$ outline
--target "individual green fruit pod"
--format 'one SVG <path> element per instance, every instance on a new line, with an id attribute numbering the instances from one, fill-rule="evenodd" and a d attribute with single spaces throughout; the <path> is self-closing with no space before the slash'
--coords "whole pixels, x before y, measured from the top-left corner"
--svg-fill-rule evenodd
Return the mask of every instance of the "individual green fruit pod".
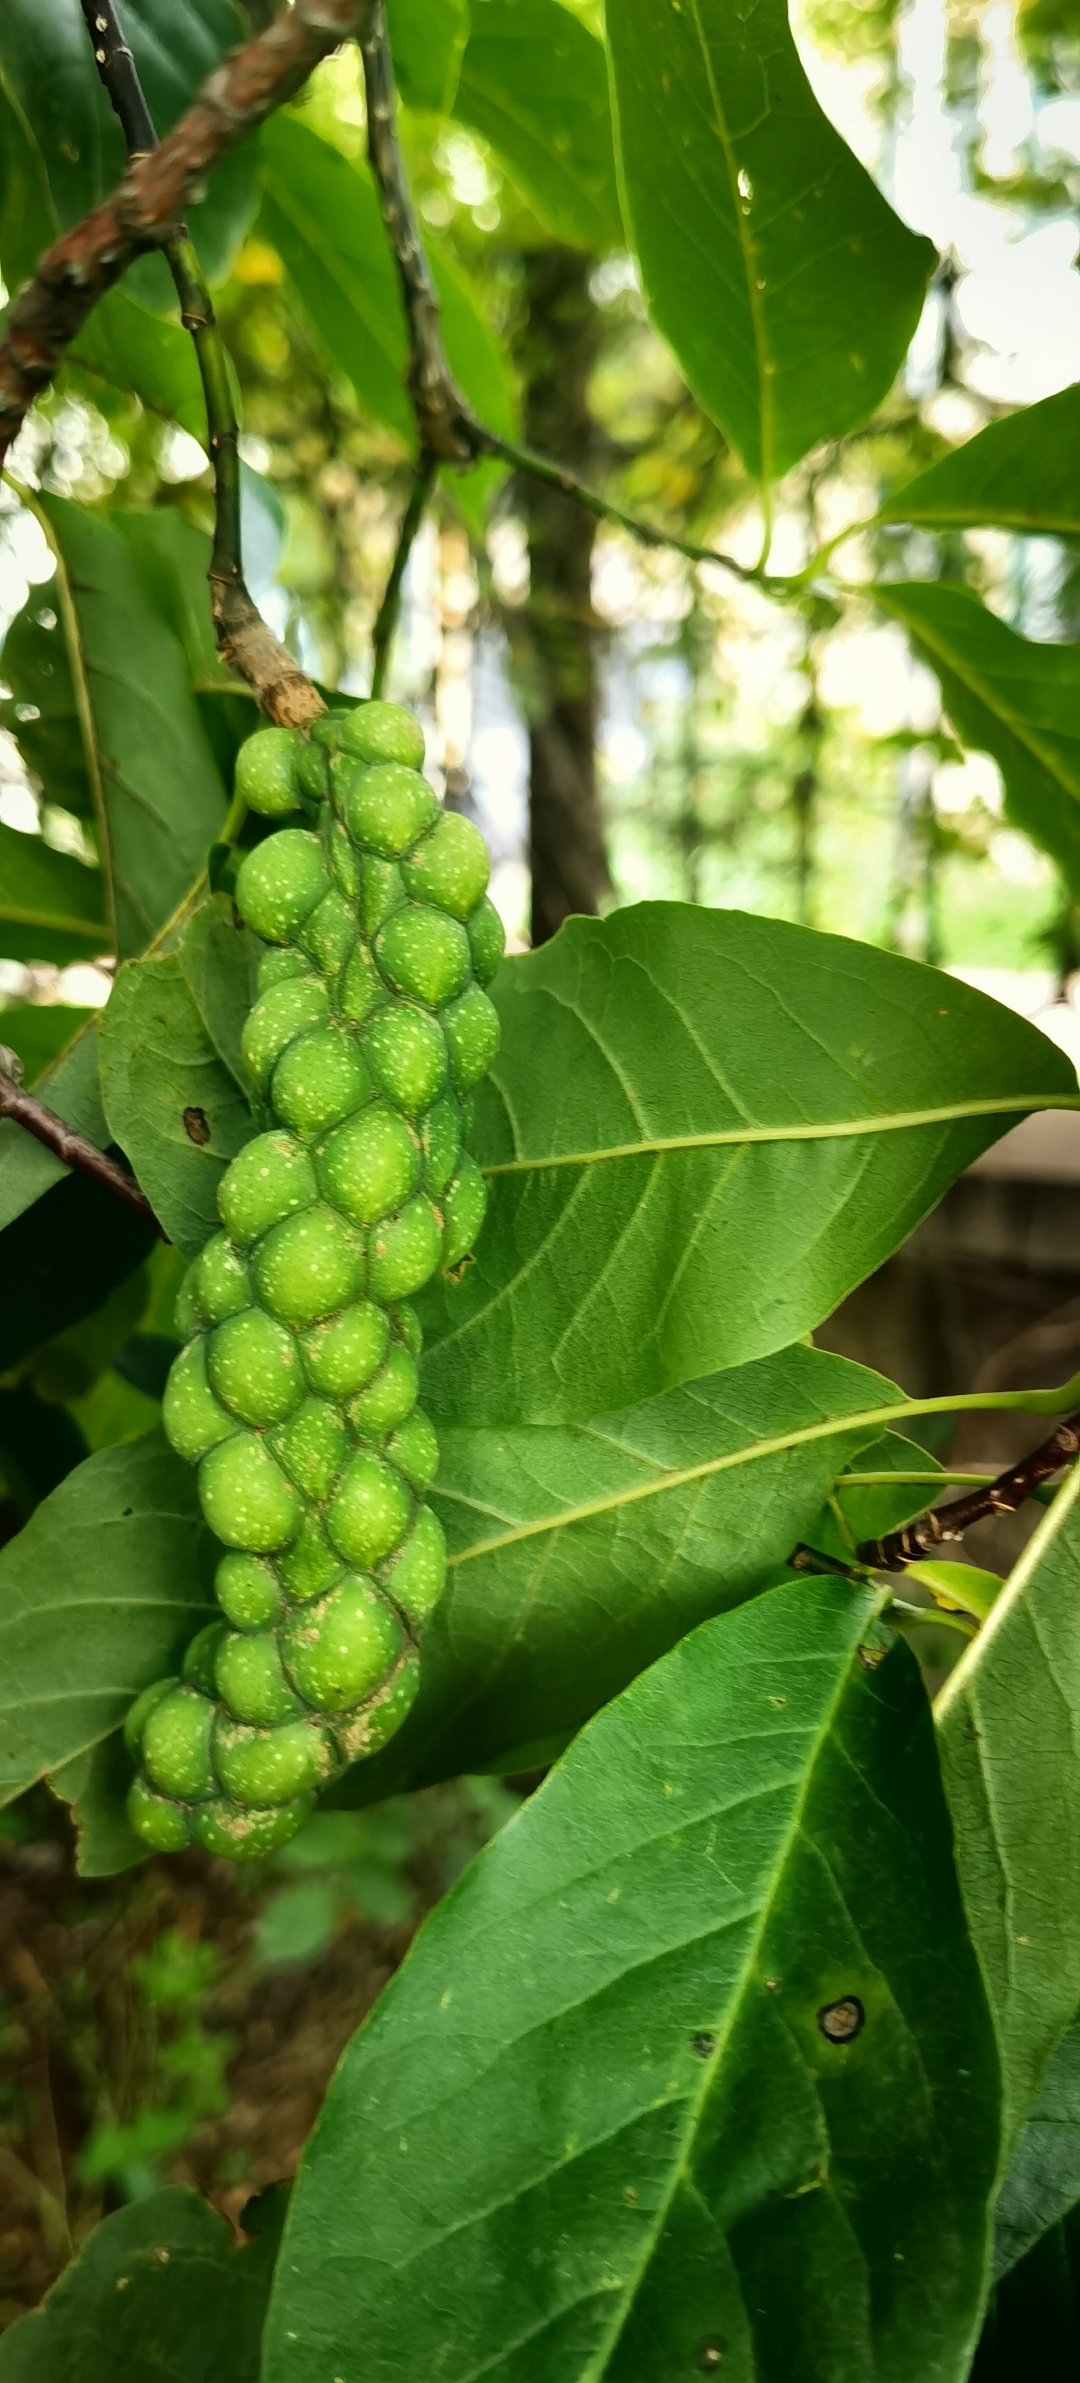
<path id="1" fill-rule="evenodd" d="M 271 1564 L 264 1559 L 238 1551 L 226 1555 L 218 1565 L 215 1577 L 215 1594 L 228 1620 L 239 1630 L 257 1631 L 278 1620 L 285 1608 L 278 1577 Z"/>
<path id="2" fill-rule="evenodd" d="M 191 1836 L 205 1851 L 233 1861 L 259 1859 L 276 1850 L 294 1836 L 312 1810 L 315 1797 L 307 1792 L 277 1807 L 255 1808 L 239 1806 L 224 1796 L 196 1806 L 191 1815 Z"/>
<path id="3" fill-rule="evenodd" d="M 505 932 L 501 918 L 495 906 L 486 896 L 468 918 L 467 926 L 474 974 L 479 985 L 484 988 L 492 981 L 503 958 L 505 949 Z"/>
<path id="4" fill-rule="evenodd" d="M 298 1532 L 303 1512 L 300 1496 L 261 1437 L 243 1430 L 204 1456 L 199 1469 L 198 1488 L 203 1511 L 213 1532 L 225 1546 L 267 1554 L 286 1545 Z"/>
<path id="5" fill-rule="evenodd" d="M 223 1406 L 243 1422 L 259 1428 L 283 1422 L 302 1401 L 306 1387 L 301 1359 L 293 1335 L 258 1308 L 250 1308 L 219 1325 L 209 1336 L 205 1368 L 211 1387 Z"/>
<path id="6" fill-rule="evenodd" d="M 491 862 L 481 833 L 473 823 L 456 813 L 445 813 L 402 864 L 406 891 L 416 901 L 438 906 L 462 922 L 468 921 L 487 891 Z"/>
<path id="7" fill-rule="evenodd" d="M 328 1020 L 330 1005 L 328 987 L 315 975 L 292 973 L 261 991 L 240 1035 L 243 1063 L 256 1089 L 266 1093 L 274 1065 L 297 1037 Z"/>
<path id="8" fill-rule="evenodd" d="M 296 1689 L 309 1707 L 334 1715 L 345 1712 L 369 1696 L 387 1677 L 400 1655 L 402 1640 L 401 1625 L 371 1580 L 357 1575 L 347 1575 L 320 1600 L 295 1614 L 282 1632 L 284 1664 Z"/>
<path id="9" fill-rule="evenodd" d="M 259 731 L 246 740 L 237 757 L 234 790 L 253 812 L 270 817 L 282 817 L 295 810 L 297 803 L 297 769 L 303 741 L 297 731 L 270 726 Z"/>
<path id="10" fill-rule="evenodd" d="M 164 1417 L 174 1444 L 196 1465 L 202 1511 L 223 1549 L 215 1576 L 222 1618 L 196 1635 L 177 1679 L 154 1683 L 129 1716 L 129 1742 L 140 1769 L 128 1802 L 133 1828 L 157 1850 L 193 1844 L 237 1860 L 271 1852 L 301 1825 L 316 1790 L 348 1761 L 376 1752 L 402 1723 L 418 1689 L 418 1638 L 446 1579 L 443 1534 L 425 1499 L 439 1464 L 435 1432 L 416 1404 L 421 1334 L 410 1296 L 465 1253 L 483 1212 L 483 1181 L 462 1145 L 473 1089 L 497 1048 L 498 1017 L 483 991 L 502 952 L 502 925 L 485 895 L 489 864 L 477 831 L 440 808 L 421 775 L 423 731 L 401 708 L 374 702 L 327 714 L 301 737 L 260 730 L 238 773 L 253 799 L 284 812 L 299 797 L 318 833 L 290 825 L 246 854 L 237 879 L 237 908 L 263 942 L 258 997 L 243 1033 L 244 1060 L 266 1124 L 228 1166 L 218 1189 L 223 1225 L 186 1276 L 178 1308 L 186 1343 L 168 1384 Z"/>
<path id="11" fill-rule="evenodd" d="M 414 1410 L 419 1387 L 417 1362 L 401 1341 L 395 1341 L 390 1348 L 384 1363 L 368 1385 L 351 1401 L 348 1411 L 350 1425 L 360 1437 L 380 1440 L 404 1422 Z"/>
<path id="12" fill-rule="evenodd" d="M 206 1323 L 220 1322 L 248 1307 L 251 1301 L 251 1288 L 245 1260 L 223 1231 L 212 1237 L 191 1270 L 193 1297 L 200 1320 Z"/>
<path id="13" fill-rule="evenodd" d="M 444 1221 L 443 1266 L 448 1270 L 457 1265 L 472 1248 L 483 1222 L 487 1203 L 487 1193 L 482 1174 L 475 1160 L 467 1152 L 462 1154 L 458 1169 L 441 1201 Z"/>
<path id="14" fill-rule="evenodd" d="M 275 1131 L 255 1136 L 230 1163 L 218 1186 L 218 1205 L 233 1244 L 245 1245 L 257 1240 L 284 1219 L 310 1207 L 319 1194 L 313 1161 L 292 1135 Z M 251 1293 L 249 1289 L 242 1305 L 250 1304 Z M 233 1305 L 227 1312 L 238 1312 Z"/>
<path id="15" fill-rule="evenodd" d="M 421 1172 L 421 1154 L 417 1135 L 402 1117 L 382 1103 L 373 1103 L 329 1136 L 316 1163 L 320 1184 L 327 1199 L 358 1224 L 372 1224 L 400 1209 L 418 1188 Z"/>
<path id="16" fill-rule="evenodd" d="M 406 1642 L 396 1671 L 376 1694 L 335 1725 L 333 1733 L 340 1758 L 349 1763 L 372 1757 L 396 1735 L 416 1700 L 420 1677 L 419 1659 L 413 1647 Z"/>
<path id="17" fill-rule="evenodd" d="M 424 759 L 425 739 L 421 724 L 402 707 L 376 699 L 370 700 L 343 714 L 337 740 L 342 753 L 366 763 L 393 762 L 418 771 Z"/>
<path id="18" fill-rule="evenodd" d="M 232 1716 L 249 1724 L 274 1725 L 296 1716 L 303 1708 L 285 1676 L 276 1630 L 270 1629 L 255 1635 L 225 1631 L 216 1649 L 215 1689 Z"/>
<path id="19" fill-rule="evenodd" d="M 407 903 L 391 917 L 375 938 L 374 948 L 379 967 L 391 988 L 431 1009 L 437 1009 L 462 992 L 469 978 L 472 961 L 466 929 L 445 913 L 427 905 Z"/>
<path id="20" fill-rule="evenodd" d="M 439 817 L 439 807 L 431 788 L 417 771 L 393 762 L 359 769 L 352 778 L 343 804 L 345 824 L 354 843 L 386 861 L 399 860 Z"/>
<path id="21" fill-rule="evenodd" d="M 213 1722 L 213 1767 L 224 1791 L 236 1805 L 268 1808 L 288 1803 L 297 1796 L 328 1780 L 337 1766 L 334 1746 L 328 1730 L 307 1719 L 288 1720 L 273 1728 L 258 1728 L 234 1720 L 219 1707 Z"/>
<path id="22" fill-rule="evenodd" d="M 246 855 L 237 873 L 235 902 L 245 923 L 266 942 L 283 944 L 295 941 L 308 917 L 329 889 L 329 880 L 319 839 L 305 830 L 288 829 L 271 836 Z"/>
<path id="23" fill-rule="evenodd" d="M 312 1032 L 292 1043 L 275 1067 L 271 1088 L 271 1101 L 275 1114 L 300 1137 L 308 1139 L 322 1135 L 358 1110 L 372 1093 L 371 1079 L 354 1037 L 347 1028 L 336 1024 Z"/>
<path id="24" fill-rule="evenodd" d="M 236 1418 L 219 1402 L 208 1378 L 206 1341 L 201 1336 L 186 1347 L 171 1367 L 164 1394 L 162 1416 L 164 1429 L 172 1447 L 190 1462 L 195 1462 L 238 1429 Z"/>

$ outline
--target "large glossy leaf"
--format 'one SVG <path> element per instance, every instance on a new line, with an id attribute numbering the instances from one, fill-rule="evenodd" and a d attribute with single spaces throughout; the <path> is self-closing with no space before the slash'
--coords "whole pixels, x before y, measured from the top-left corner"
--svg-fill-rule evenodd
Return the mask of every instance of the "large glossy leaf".
<path id="1" fill-rule="evenodd" d="M 93 2230 L 80 2256 L 63 2274 L 40 2308 L 11 2326 L 0 2341 L 0 2383 L 145 2383 L 152 2376 L 179 2383 L 258 2383 L 261 2331 L 285 2205 L 282 2188 L 245 2207 L 242 2220 L 245 2239 L 239 2247 L 231 2224 L 190 2187 L 172 2186 L 150 2194 L 111 2214 Z"/>
<path id="2" fill-rule="evenodd" d="M 121 132 L 95 68 L 89 35 L 78 0 L 6 0 L 0 16 L 0 76 L 37 148 L 61 229 L 77 221 L 101 201 L 120 180 L 126 160 Z M 124 0 L 123 25 L 159 136 L 170 130 L 221 58 L 244 37 L 243 19 L 230 0 L 162 0 Z M 251 151 L 242 149 L 223 161 L 212 177 L 206 197 L 190 210 L 190 225 L 207 269 L 214 279 L 224 274 L 256 203 Z M 137 286 L 167 303 L 172 287 L 162 263 L 135 267 Z"/>
<path id="3" fill-rule="evenodd" d="M 205 404 L 193 341 L 179 323 L 168 322 L 141 305 L 122 287 L 116 287 L 94 308 L 68 352 L 69 360 L 90 374 L 134 396 L 152 412 L 177 422 L 205 445 L 207 431 Z"/>
<path id="4" fill-rule="evenodd" d="M 42 1100 L 68 1123 L 100 1147 L 106 1147 L 108 1133 L 98 1087 L 97 1020 L 89 1023 L 46 1071 L 35 1089 Z M 68 1172 L 54 1155 L 9 1119 L 0 1120 L 0 1233 L 51 1186 L 69 1180 Z"/>
<path id="5" fill-rule="evenodd" d="M 155 1242 L 153 1230 L 100 1185 L 85 1176 L 72 1174 L 30 1134 L 9 1120 L 1 1120 L 0 1135 L 0 1374 L 8 1372 L 56 1332 L 92 1314 L 141 1261 Z M 35 1083 L 36 1095 L 100 1148 L 107 1147 L 109 1137 L 98 1088 L 96 1023 L 91 1022 Z"/>
<path id="6" fill-rule="evenodd" d="M 452 105 L 462 54 L 469 30 L 469 0 L 387 0 L 386 17 L 397 83 L 402 98 L 411 106 L 444 112 Z"/>
<path id="7" fill-rule="evenodd" d="M 1002 2046 L 1007 2146 L 1010 2150 L 1031 2109 L 1051 2053 L 1076 2011 L 1080 1971 L 1080 1630 L 1080 1469 L 1073 1472 L 1034 1534 L 976 1639 L 962 1657 L 938 1698 L 938 1735 L 965 1905 L 990 1992 Z"/>
<path id="8" fill-rule="evenodd" d="M 877 1439 L 882 1412 L 900 1395 L 890 1383 L 841 1359 L 798 1345 L 756 1365 L 699 1381 L 626 1412 L 578 1426 L 441 1431 L 441 1466 L 432 1501 L 446 1531 L 450 1555 L 449 1588 L 425 1632 L 420 1697 L 404 1727 L 380 1757 L 353 1768 L 341 1794 L 348 1802 L 370 1802 L 398 1788 L 481 1768 L 521 1769 L 542 1749 L 560 1745 L 601 1705 L 701 1619 L 744 1600 L 776 1575 L 852 1454 Z"/>
<path id="9" fill-rule="evenodd" d="M 1074 2022 L 1064 2033 L 1051 2058 L 1029 2118 L 1017 2145 L 995 2207 L 994 2269 L 997 2279 L 1006 2274 L 1033 2249 L 1036 2242 L 1080 2203 L 1080 2022 Z"/>
<path id="10" fill-rule="evenodd" d="M 64 963 L 77 959 L 88 960 L 109 950 L 110 932 L 104 913 L 104 891 L 100 872 L 49 846 L 38 835 L 20 833 L 0 824 L 0 946 L 5 957 L 22 961 Z"/>
<path id="11" fill-rule="evenodd" d="M 645 904 L 599 921 L 572 918 L 544 949 L 507 963 L 495 985 L 504 1045 L 480 1097 L 474 1146 L 489 1177 L 491 1208 L 471 1266 L 425 1300 L 429 1402 L 456 1421 L 564 1420 L 603 1412 L 784 1345 L 815 1326 L 902 1241 L 956 1175 L 1024 1109 L 1078 1099 L 1073 1068 L 1060 1052 L 1010 1013 L 940 974 L 866 946 L 757 917 L 674 904 Z"/>
<path id="12" fill-rule="evenodd" d="M 600 42 L 556 0 L 472 0 L 471 27 L 454 104 L 455 115 L 492 145 L 544 225 L 562 242 L 601 252 L 624 242 L 616 184 L 606 63 Z"/>
<path id="13" fill-rule="evenodd" d="M 216 1202 L 217 1186 L 228 1162 L 256 1130 L 249 1102 L 215 1046 L 186 977 L 180 955 L 132 963 L 121 970 L 100 1026 L 102 1098 L 111 1135 L 126 1155 L 170 1241 L 188 1258 L 196 1256 L 220 1223 Z"/>
<path id="14" fill-rule="evenodd" d="M 990 753 L 1002 769 L 1008 817 L 1056 860 L 1073 890 L 1080 888 L 1080 653 L 1074 645 L 1033 643 L 1017 635 L 967 591 L 954 586 L 923 582 L 880 586 L 874 591 L 879 606 L 904 624 L 916 648 L 938 675 L 946 710 L 963 744 Z"/>
<path id="15" fill-rule="evenodd" d="M 895 492 L 881 509 L 881 519 L 929 527 L 959 527 L 995 524 L 1034 534 L 1080 535 L 1080 385 L 1075 385 L 992 425 Z"/>
<path id="16" fill-rule="evenodd" d="M 117 947 L 122 957 L 141 950 L 187 896 L 225 813 L 225 791 L 192 694 L 184 654 L 166 619 L 155 607 L 125 539 L 109 520 L 65 499 L 45 495 L 33 501 L 56 553 L 55 628 L 32 622 L 16 647 L 10 682 L 21 705 L 29 701 L 42 714 L 23 746 L 51 798 L 77 810 L 87 803 L 68 782 L 78 766 L 89 794 L 114 910 Z M 22 731 L 17 714 L 5 722 Z"/>
<path id="17" fill-rule="evenodd" d="M 87 1755 L 119 1727 L 133 1698 L 153 1680 L 174 1669 L 186 1644 L 209 1614 L 213 1549 L 198 1507 L 194 1474 L 155 1432 L 144 1441 L 106 1449 L 86 1460 L 40 1505 L 23 1531 L 0 1552 L 0 1802 L 8 1802 L 35 1781 Z"/>
<path id="18" fill-rule="evenodd" d="M 863 421 L 891 384 L 918 320 L 934 251 L 900 222 L 821 111 L 799 61 L 783 0 L 765 0 L 745 11 L 728 0 L 609 0 L 606 12 L 625 212 L 652 317 L 669 342 L 695 394 L 724 431 L 754 477 L 769 481 L 785 471 L 817 441 L 838 436 Z"/>
<path id="19" fill-rule="evenodd" d="M 22 1064 L 24 1083 L 29 1089 L 46 1069 L 52 1067 L 74 1037 L 96 1014 L 93 1010 L 61 1004 L 31 1003 L 7 1005 L 3 1012 L 3 1042 L 16 1053 Z"/>
<path id="20" fill-rule="evenodd" d="M 261 139 L 266 191 L 260 227 L 282 256 L 294 290 L 335 365 L 347 376 L 365 408 L 415 446 L 415 425 L 404 385 L 406 339 L 396 274 L 370 177 L 297 119 L 280 112 L 263 129 Z M 451 368 L 479 415 L 495 430 L 512 436 L 514 419 L 507 362 L 462 275 L 434 242 L 426 241 L 441 303 L 444 339 Z"/>
<path id="21" fill-rule="evenodd" d="M 906 1648 L 875 1665 L 874 1598 L 845 1581 L 789 1585 L 701 1627 L 599 1716 L 431 1918 L 339 2067 L 299 2172 L 266 2327 L 266 2383 L 312 2383 L 353 2373 L 360 2342 L 365 2383 L 438 2373 L 445 2383 L 652 2383 L 725 2367 L 743 2383 L 961 2382 L 978 2324 L 997 2136 L 994 2035 L 957 1892 L 925 1696 Z"/>

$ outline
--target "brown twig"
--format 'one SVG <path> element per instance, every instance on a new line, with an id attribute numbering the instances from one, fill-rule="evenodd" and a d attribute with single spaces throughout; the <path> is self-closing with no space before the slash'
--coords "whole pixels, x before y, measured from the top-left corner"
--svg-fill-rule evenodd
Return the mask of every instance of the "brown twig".
<path id="1" fill-rule="evenodd" d="M 280 726 L 295 726 L 320 715 L 326 706 L 293 656 L 265 624 L 247 588 L 242 567 L 238 430 L 227 359 L 201 263 L 184 223 L 162 244 L 179 299 L 182 322 L 193 338 L 202 381 L 215 486 L 215 530 L 209 578 L 217 646 L 222 658 L 246 679 L 265 713 Z M 160 148 L 156 130 L 113 0 L 80 0 L 98 71 L 121 127 L 132 166 Z"/>
<path id="2" fill-rule="evenodd" d="M 0 1118 L 8 1117 L 34 1136 L 68 1168 L 92 1177 L 117 1197 L 164 1239 L 168 1238 L 141 1189 L 130 1174 L 21 1087 L 21 1064 L 13 1053 L 0 1046 Z"/>
<path id="3" fill-rule="evenodd" d="M 400 282 L 409 340 L 406 380 L 416 418 L 421 451 L 460 467 L 490 456 L 559 490 L 597 517 L 623 529 L 645 546 L 677 551 L 693 562 L 717 564 L 745 582 L 761 582 L 762 573 L 743 567 L 728 556 L 660 530 L 621 509 L 561 465 L 491 431 L 474 413 L 454 379 L 443 349 L 439 303 L 409 191 L 396 130 L 394 77 L 382 0 L 377 0 L 359 36 L 364 67 L 368 130 L 368 156 Z"/>
<path id="4" fill-rule="evenodd" d="M 135 159 L 115 192 L 47 251 L 10 311 L 0 351 L 0 463 L 4 458 L 34 399 L 49 385 L 68 348 L 97 302 L 135 259 L 176 236 L 187 208 L 221 160 L 300 87 L 317 63 L 355 30 L 358 0 L 296 0 L 266 31 L 231 54 L 206 81 L 194 105 L 153 153 Z"/>
<path id="5" fill-rule="evenodd" d="M 373 631 L 373 667 L 371 687 L 371 697 L 381 697 L 384 692 L 394 633 L 397 623 L 402 585 L 410 553 L 422 520 L 437 468 L 436 457 L 425 453 L 421 458 L 401 524 L 396 550 Z"/>
<path id="6" fill-rule="evenodd" d="M 900 1570 L 931 1555 L 940 1546 L 959 1543 L 968 1527 L 995 1514 L 1015 1512 L 1036 1489 L 1051 1479 L 1080 1452 L 1080 1412 L 1070 1414 L 1049 1439 L 1027 1457 L 982 1488 L 931 1512 L 879 1540 L 863 1543 L 857 1550 L 858 1561 L 875 1569 Z"/>
<path id="7" fill-rule="evenodd" d="M 359 34 L 365 81 L 369 159 L 386 230 L 399 275 L 409 340 L 406 383 L 415 414 L 421 450 L 441 461 L 468 465 L 487 449 L 487 436 L 454 379 L 443 349 L 440 308 L 409 191 L 396 130 L 396 94 L 383 0 L 372 0 Z"/>

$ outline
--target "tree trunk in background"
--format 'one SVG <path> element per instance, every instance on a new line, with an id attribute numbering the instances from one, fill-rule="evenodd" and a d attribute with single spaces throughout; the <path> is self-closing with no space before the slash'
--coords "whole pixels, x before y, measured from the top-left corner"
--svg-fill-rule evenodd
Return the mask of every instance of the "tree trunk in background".
<path id="1" fill-rule="evenodd" d="M 534 947 L 550 938 L 570 912 L 594 914 L 612 887 L 605 856 L 595 768 L 597 706 L 595 626 L 591 603 L 591 562 L 596 523 L 575 501 L 522 475 L 517 494 L 528 532 L 531 591 L 523 620 L 530 743 L 530 859 L 532 878 L 531 936 Z M 592 259 L 568 248 L 554 247 L 525 255 L 527 314 L 524 336 L 525 432 L 528 444 L 588 477 L 594 449 L 594 427 L 587 406 L 587 385 L 598 347 L 597 313 L 588 289 Z"/>

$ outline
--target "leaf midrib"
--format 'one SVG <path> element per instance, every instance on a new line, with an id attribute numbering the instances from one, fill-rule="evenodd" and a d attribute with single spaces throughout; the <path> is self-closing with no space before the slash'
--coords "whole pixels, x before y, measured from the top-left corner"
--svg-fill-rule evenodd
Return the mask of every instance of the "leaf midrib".
<path id="1" fill-rule="evenodd" d="M 1058 1109 L 1066 1111 L 1080 1109 L 1080 1093 L 1002 1095 L 990 1098 L 854 1118 L 759 1126 L 744 1125 L 681 1136 L 658 1136 L 624 1144 L 499 1161 L 481 1167 L 486 1178 L 559 1169 L 747 1143 L 766 1144 L 852 1138 L 962 1121 L 974 1117 L 1022 1114 Z"/>
<path id="2" fill-rule="evenodd" d="M 1080 793 L 1080 776 L 1074 782 L 1065 776 L 1063 758 L 1053 746 L 1045 750 L 1038 734 L 1024 717 L 1015 713 L 997 690 L 999 682 L 991 680 L 989 691 L 985 679 L 979 669 L 970 667 L 966 656 L 961 661 L 917 611 L 913 622 L 907 624 L 922 643 L 980 701 L 993 717 L 999 719 L 1028 751 L 1048 772 L 1062 791 L 1075 799 Z M 906 618 L 901 608 L 897 606 L 902 618 Z"/>
<path id="3" fill-rule="evenodd" d="M 672 2164 L 668 2184 L 662 2195 L 638 2264 L 635 2284 L 626 2289 L 623 2307 L 595 2358 L 581 2372 L 575 2383 L 601 2383 L 657 2249 L 679 2184 L 690 2184 L 689 2154 L 698 2136 L 703 2110 L 745 2004 L 768 1925 L 771 1920 L 789 1868 L 794 1845 L 803 1833 L 807 1804 L 822 1750 L 831 1733 L 838 1708 L 848 1683 L 856 1643 L 889 1596 L 887 1588 L 867 1598 L 868 1609 L 844 1661 L 812 1737 L 799 1788 L 771 1870 L 769 1884 L 748 1942 L 745 1957 L 730 1994 L 726 2018 L 718 2031 L 715 2051 L 702 2066 L 702 2076 L 695 2095 L 685 2105 L 686 2119 L 679 2156 Z"/>
<path id="4" fill-rule="evenodd" d="M 754 202 L 753 188 L 744 213 L 731 137 L 721 101 L 710 52 L 701 21 L 698 0 L 686 0 L 701 52 L 705 75 L 728 176 L 739 248 L 742 258 L 757 369 L 760 418 L 760 478 L 767 485 L 772 479 L 774 388 L 775 365 L 770 362 L 762 292 L 757 288 L 760 260 L 748 213 Z"/>
<path id="5" fill-rule="evenodd" d="M 516 1525 L 449 1557 L 448 1569 L 544 1534 L 566 1529 L 622 1508 L 736 1468 L 825 1438 L 886 1426 L 896 1421 L 898 1415 L 912 1412 L 909 1404 L 901 1400 L 898 1404 L 827 1419 L 780 1436 L 756 1441 L 751 1445 L 673 1471 L 555 1515 Z M 436 1480 L 433 1494 L 464 1507 L 473 1503 L 463 1494 L 442 1488 Z"/>

